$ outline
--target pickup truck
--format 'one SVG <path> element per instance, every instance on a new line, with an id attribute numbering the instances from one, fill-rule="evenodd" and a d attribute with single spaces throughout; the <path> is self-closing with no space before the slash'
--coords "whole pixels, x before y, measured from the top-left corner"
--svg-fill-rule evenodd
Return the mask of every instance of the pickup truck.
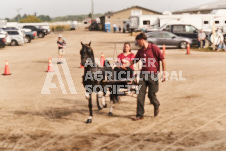
<path id="1" fill-rule="evenodd" d="M 0 35 L 0 48 L 4 48 L 5 46 L 5 35 L 1 34 Z"/>
<path id="2" fill-rule="evenodd" d="M 48 32 L 47 29 L 42 29 L 35 27 L 37 26 L 26 25 L 24 26 L 22 27 L 25 28 L 33 30 L 31 31 L 36 31 L 37 32 L 37 36 L 40 38 L 44 38 L 46 34 L 47 36 Z"/>
<path id="3" fill-rule="evenodd" d="M 32 39 L 35 39 L 37 34 L 37 32 L 35 31 L 31 31 L 29 32 L 25 32 L 26 36 L 25 37 L 25 42 L 30 43 Z"/>

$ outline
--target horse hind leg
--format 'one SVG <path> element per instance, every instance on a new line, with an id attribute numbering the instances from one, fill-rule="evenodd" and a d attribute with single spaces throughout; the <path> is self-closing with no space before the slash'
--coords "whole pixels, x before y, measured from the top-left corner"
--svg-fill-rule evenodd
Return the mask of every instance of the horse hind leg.
<path id="1" fill-rule="evenodd" d="M 88 125 L 88 123 L 92 123 L 93 112 L 92 111 L 92 101 L 91 94 L 89 94 L 89 101 L 88 105 L 90 114 L 89 117 L 86 122 Z"/>
<path id="2" fill-rule="evenodd" d="M 99 110 L 102 110 L 103 109 L 103 105 L 101 99 L 102 101 L 103 97 L 101 93 L 102 92 L 98 92 L 96 95 L 97 106 Z"/>
<path id="3" fill-rule="evenodd" d="M 107 108 L 106 99 L 106 93 L 104 92 L 100 92 L 102 91 L 98 92 L 96 96 L 97 104 L 98 109 L 101 110 L 104 108 Z"/>
<path id="4" fill-rule="evenodd" d="M 108 109 L 110 109 L 108 114 L 109 116 L 113 116 L 113 109 L 112 105 L 113 101 L 111 99 L 110 102 L 110 108 Z"/>

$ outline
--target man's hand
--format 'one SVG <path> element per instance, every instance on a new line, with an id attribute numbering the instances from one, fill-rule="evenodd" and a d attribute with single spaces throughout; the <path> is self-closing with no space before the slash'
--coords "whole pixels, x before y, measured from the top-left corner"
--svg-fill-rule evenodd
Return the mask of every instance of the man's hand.
<path id="1" fill-rule="evenodd" d="M 162 61 L 162 71 L 163 71 L 162 76 L 161 79 L 162 77 L 162 82 L 166 81 L 166 63 L 164 58 Z"/>
<path id="2" fill-rule="evenodd" d="M 166 76 L 165 72 L 163 72 L 161 78 L 162 78 L 162 82 L 166 81 Z"/>

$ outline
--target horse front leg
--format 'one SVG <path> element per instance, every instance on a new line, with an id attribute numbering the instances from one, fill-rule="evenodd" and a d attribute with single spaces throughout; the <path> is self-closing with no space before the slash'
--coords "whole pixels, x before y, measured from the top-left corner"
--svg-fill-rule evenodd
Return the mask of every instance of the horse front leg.
<path id="1" fill-rule="evenodd" d="M 111 88 L 109 88 L 110 94 L 110 106 L 108 115 L 111 116 L 113 116 L 113 107 L 112 106 L 114 99 L 113 89 Z"/>
<path id="2" fill-rule="evenodd" d="M 88 105 L 90 114 L 89 117 L 86 122 L 88 125 L 88 123 L 92 123 L 92 119 L 93 115 L 92 110 L 92 101 L 91 94 L 89 94 L 89 100 L 88 98 L 89 102 Z"/>
<path id="3" fill-rule="evenodd" d="M 106 92 L 103 92 L 102 103 L 103 107 L 106 108 L 107 108 L 106 97 Z"/>

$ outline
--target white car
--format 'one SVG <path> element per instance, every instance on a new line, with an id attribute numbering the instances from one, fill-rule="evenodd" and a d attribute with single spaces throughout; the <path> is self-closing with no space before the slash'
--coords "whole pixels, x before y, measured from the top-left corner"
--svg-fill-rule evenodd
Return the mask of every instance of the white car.
<path id="1" fill-rule="evenodd" d="M 11 43 L 11 39 L 7 32 L 0 28 L 0 34 L 5 35 L 5 43 L 6 45 L 10 45 Z"/>
<path id="2" fill-rule="evenodd" d="M 18 45 L 23 45 L 25 43 L 24 38 L 24 34 L 21 32 L 17 30 L 6 30 L 11 39 L 11 44 L 9 45 L 13 46 Z"/>

